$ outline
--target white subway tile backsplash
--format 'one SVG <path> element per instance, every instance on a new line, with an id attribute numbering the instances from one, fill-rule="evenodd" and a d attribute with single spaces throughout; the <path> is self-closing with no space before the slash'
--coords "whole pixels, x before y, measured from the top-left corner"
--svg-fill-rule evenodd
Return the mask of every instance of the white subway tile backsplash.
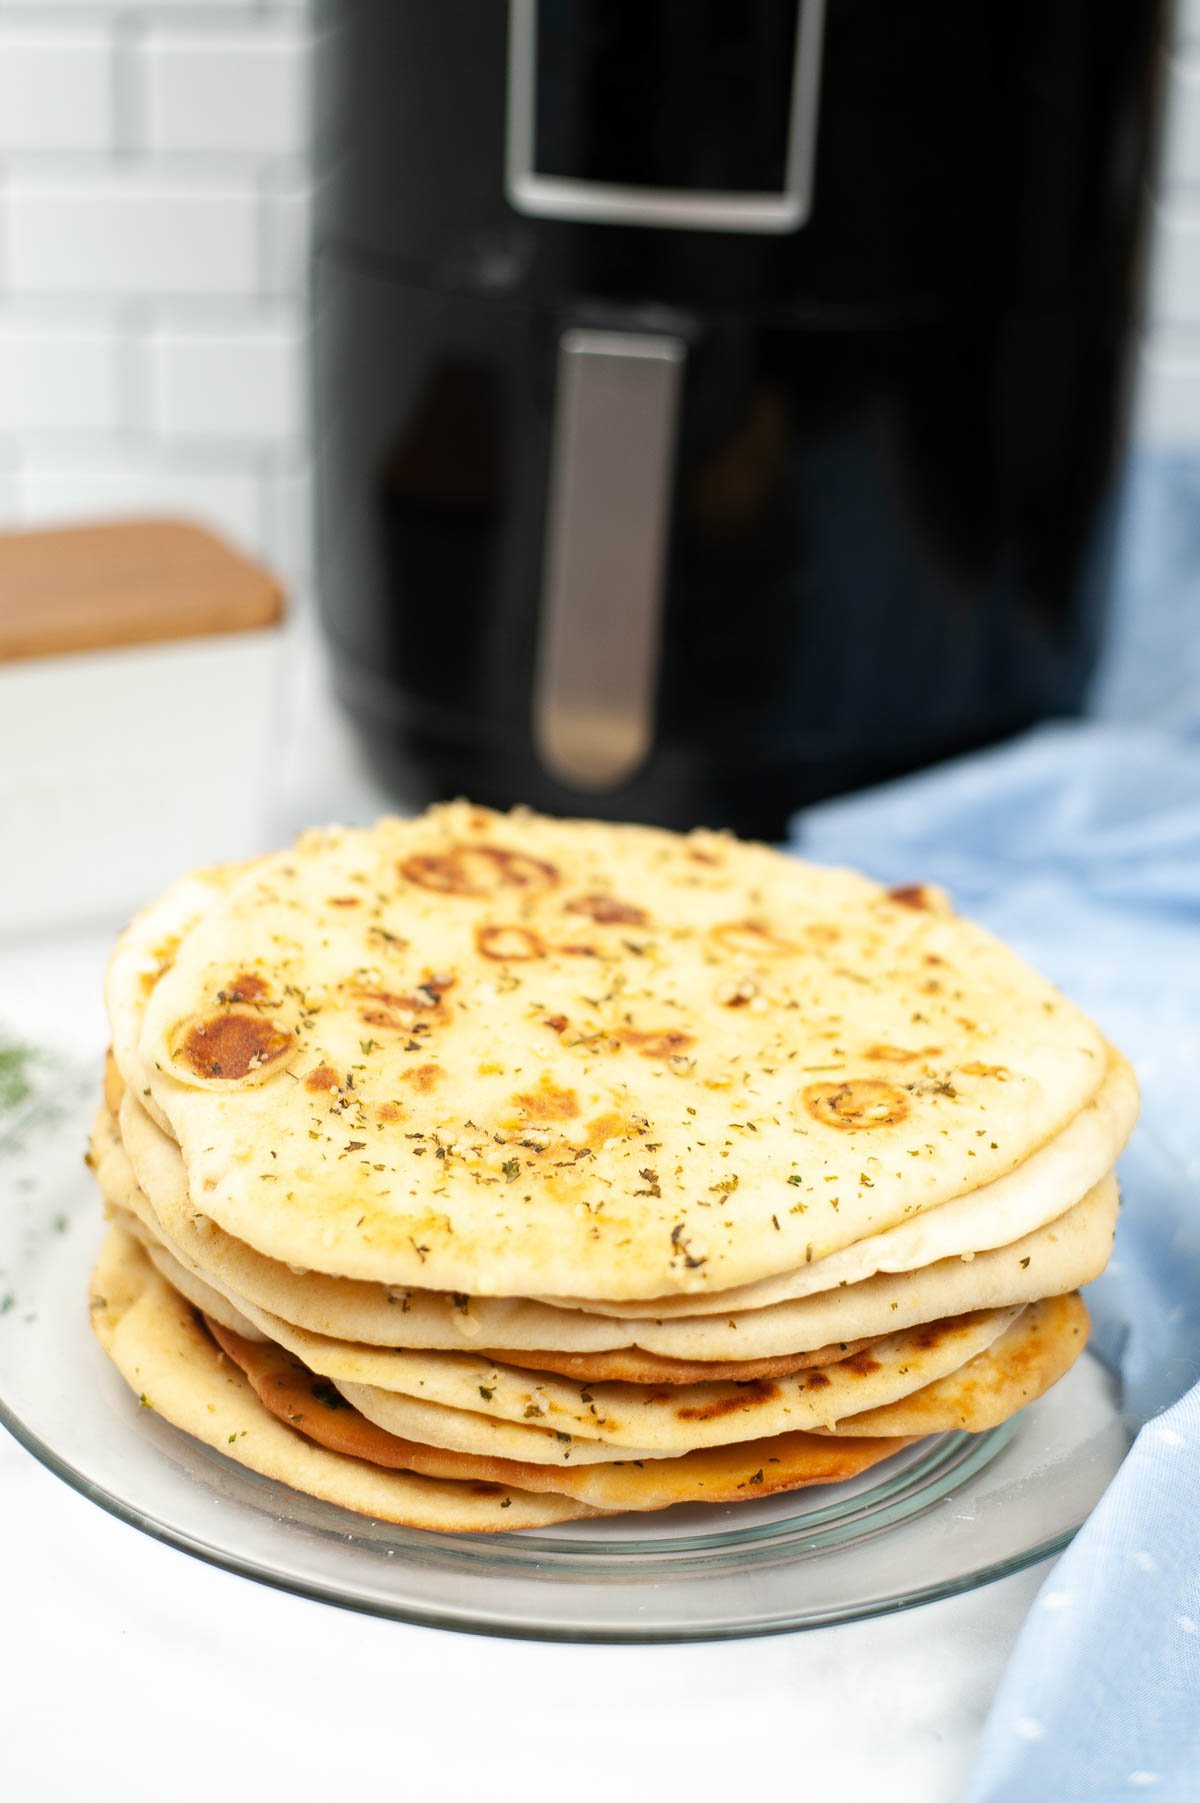
<path id="1" fill-rule="evenodd" d="M 1174 24 L 1176 38 L 1186 42 L 1200 42 L 1200 0 L 1177 0 Z"/>
<path id="2" fill-rule="evenodd" d="M 1200 202 L 1189 200 L 1170 201 L 1158 209 L 1154 229 L 1149 311 L 1156 322 L 1171 325 L 1200 325 Z"/>
<path id="3" fill-rule="evenodd" d="M 306 423 L 303 401 L 303 334 L 298 321 L 286 320 L 225 330 L 165 329 L 156 332 L 152 346 L 151 409 L 154 430 L 169 438 L 221 440 L 235 439 L 258 444 L 289 443 L 302 437 Z"/>
<path id="4" fill-rule="evenodd" d="M 0 25 L 0 153 L 39 151 L 106 151 L 114 137 L 112 55 L 109 34 L 93 29 L 82 30 L 65 27 L 33 30 L 6 24 Z"/>
<path id="5" fill-rule="evenodd" d="M 194 519 L 220 530 L 247 551 L 266 553 L 261 475 L 254 468 L 192 467 L 155 461 L 152 451 L 144 458 L 107 454 L 91 463 L 28 459 L 12 480 L 12 513 L 29 523 L 48 524 L 103 517 L 136 517 L 155 514 Z"/>
<path id="6" fill-rule="evenodd" d="M 310 208 L 308 154 L 313 0 L 0 0 L 0 524 L 159 512 L 199 518 L 302 581 L 310 568 L 303 324 Z"/>
<path id="7" fill-rule="evenodd" d="M 260 156 L 299 156 L 307 146 L 309 46 L 303 34 L 284 21 L 250 30 L 202 34 L 153 28 L 135 54 L 142 84 L 147 148 L 155 152 L 193 152 L 248 153 Z"/>
<path id="8" fill-rule="evenodd" d="M 273 16 L 302 18 L 312 13 L 315 0 L 134 0 L 132 7 L 128 0 L 0 0 L 5 12 L 17 15 L 24 14 L 41 22 L 50 14 L 74 23 L 81 13 L 93 19 L 108 15 L 146 19 L 186 17 L 203 21 L 208 13 L 215 12 L 223 22 L 244 18 L 250 22 Z"/>
<path id="9" fill-rule="evenodd" d="M 311 506 L 304 339 L 312 193 L 309 166 L 311 68 L 315 44 L 312 0 L 0 0 L 0 523 L 162 512 L 199 518 L 270 561 L 294 589 L 311 585 Z M 1156 228 L 1151 309 L 1157 327 L 1143 352 L 1137 428 L 1143 438 L 1200 445 L 1200 0 L 1180 0 L 1171 59 L 1164 198 Z"/>
<path id="10" fill-rule="evenodd" d="M 1163 175 L 1168 188 L 1173 184 L 1200 185 L 1200 47 L 1187 47 L 1171 58 L 1167 89 L 1167 105 L 1163 149 Z"/>
<path id="11" fill-rule="evenodd" d="M 298 466 L 271 471 L 264 479 L 264 488 L 267 556 L 272 566 L 293 592 L 306 592 L 311 585 L 313 569 L 313 529 L 312 478 L 310 466 L 306 462 Z"/>
<path id="12" fill-rule="evenodd" d="M 115 431 L 121 424 L 120 343 L 113 330 L 78 327 L 42 327 L 0 319 L 0 433 L 34 431 Z"/>
<path id="13" fill-rule="evenodd" d="M 1140 441 L 1177 447 L 1200 444 L 1200 330 L 1185 332 L 1159 331 L 1151 334 L 1144 345 L 1139 367 L 1134 430 Z"/>
<path id="14" fill-rule="evenodd" d="M 307 181 L 265 185 L 262 201 L 263 291 L 270 296 L 305 295 L 308 290 L 312 188 Z"/>
<path id="15" fill-rule="evenodd" d="M 17 295 L 246 296 L 256 292 L 259 275 L 259 239 L 256 195 L 252 186 L 214 185 L 194 176 L 104 169 L 73 181 L 13 174 L 7 186 L 9 284 Z"/>

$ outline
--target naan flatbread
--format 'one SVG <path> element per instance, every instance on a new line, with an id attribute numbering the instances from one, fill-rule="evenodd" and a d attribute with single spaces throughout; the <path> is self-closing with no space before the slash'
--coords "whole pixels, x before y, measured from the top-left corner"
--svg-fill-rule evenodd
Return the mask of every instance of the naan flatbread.
<path id="1" fill-rule="evenodd" d="M 230 1234 L 283 1263 L 361 1279 L 470 1293 L 620 1299 L 719 1290 L 796 1269 L 1006 1175 L 1066 1126 L 1100 1088 L 1108 1066 L 1095 1026 L 996 941 L 918 892 L 894 896 L 851 872 L 823 870 L 727 837 L 493 814 L 458 803 L 413 821 L 316 834 L 244 871 L 190 928 L 148 997 L 136 1045 L 153 1102 L 181 1146 L 193 1199 Z"/>
<path id="2" fill-rule="evenodd" d="M 1104 1267 L 1119 1205 L 1112 1166 L 1137 1114 L 1133 1073 L 1090 1022 L 1008 951 L 923 886 L 888 892 L 853 872 L 817 868 L 726 836 L 498 814 L 457 802 L 415 820 L 308 833 L 288 851 L 186 877 L 134 920 L 118 942 L 105 985 L 114 1041 L 91 1156 L 114 1226 L 97 1267 L 92 1311 L 100 1341 L 143 1402 L 212 1447 L 304 1492 L 383 1519 L 448 1531 L 491 1531 L 700 1500 L 727 1503 L 854 1475 L 921 1434 L 992 1427 L 1057 1381 L 1086 1343 L 1087 1313 L 1074 1291 Z"/>
<path id="3" fill-rule="evenodd" d="M 193 1251 L 199 1251 L 200 1262 L 171 1242 L 135 1176 L 107 1107 L 96 1120 L 89 1153 L 110 1215 L 141 1244 L 162 1276 L 205 1314 L 244 1339 L 262 1341 L 267 1338 L 236 1307 L 235 1292 L 213 1287 L 204 1274 L 203 1259 L 213 1237 L 193 1230 L 184 1236 Z M 506 1362 L 534 1370 L 551 1371 L 580 1380 L 683 1384 L 722 1379 L 739 1382 L 790 1374 L 838 1362 L 872 1344 L 868 1338 L 773 1358 L 707 1364 L 663 1357 L 634 1347 L 591 1354 L 539 1350 L 535 1353 L 505 1352 Z"/>
<path id="4" fill-rule="evenodd" d="M 388 1434 L 290 1355 L 267 1343 L 249 1343 L 216 1328 L 219 1340 L 248 1373 L 265 1405 L 319 1442 L 390 1467 L 416 1470 L 442 1477 L 470 1477 L 568 1493 L 599 1508 L 616 1511 L 664 1508 L 678 1502 L 737 1502 L 813 1484 L 843 1481 L 873 1464 L 870 1448 L 882 1459 L 912 1442 L 900 1434 L 902 1422 L 914 1437 L 948 1431 L 982 1431 L 1000 1424 L 1057 1383 L 1084 1350 L 1088 1316 L 1079 1296 L 1056 1298 L 1026 1309 L 999 1339 L 959 1370 L 890 1406 L 851 1419 L 845 1427 L 809 1433 L 798 1432 L 667 1458 L 553 1466 L 446 1450 Z M 822 1447 L 843 1457 L 820 1459 Z"/>
<path id="5" fill-rule="evenodd" d="M 864 1411 L 846 1423 L 845 1431 L 856 1436 L 909 1434 L 917 1436 L 948 1430 L 981 1432 L 1001 1424 L 1060 1380 L 1086 1348 L 1090 1318 L 1079 1295 L 1066 1295 L 1031 1304 L 985 1352 L 931 1386 L 877 1410 Z"/>
<path id="6" fill-rule="evenodd" d="M 599 1353 L 572 1353 L 544 1349 L 518 1352 L 490 1350 L 482 1355 L 533 1372 L 548 1372 L 586 1384 L 616 1382 L 652 1385 L 678 1385 L 717 1381 L 742 1382 L 790 1376 L 802 1371 L 828 1367 L 869 1348 L 875 1341 L 868 1338 L 842 1342 L 815 1350 L 754 1360 L 709 1363 L 664 1357 L 635 1347 Z"/>
<path id="7" fill-rule="evenodd" d="M 111 1216 L 113 1224 L 139 1245 L 160 1276 L 183 1298 L 207 1317 L 247 1341 L 265 1342 L 265 1338 L 227 1299 L 180 1263 L 138 1216 L 116 1209 Z"/>
<path id="8" fill-rule="evenodd" d="M 169 1132 L 169 1124 L 152 1097 L 149 1072 L 141 1057 L 139 1042 L 146 1002 L 154 986 L 170 967 L 186 935 L 226 891 L 237 875 L 252 866 L 248 863 L 233 863 L 194 872 L 178 880 L 160 897 L 137 914 L 118 938 L 105 975 L 104 998 L 112 1039 L 112 1059 L 121 1078 L 160 1127 Z"/>
<path id="9" fill-rule="evenodd" d="M 1009 1175 L 795 1271 L 709 1296 L 667 1296 L 650 1303 L 545 1298 L 552 1305 L 625 1318 L 655 1317 L 662 1320 L 705 1313 L 743 1313 L 857 1284 L 878 1273 L 911 1272 L 951 1257 L 967 1257 L 1015 1242 L 1063 1215 L 1109 1175 L 1136 1122 L 1139 1103 L 1137 1082 L 1127 1062 L 1110 1046 L 1108 1072 L 1099 1090 L 1075 1119 Z"/>
<path id="10" fill-rule="evenodd" d="M 648 1462 L 629 1461 L 564 1468 L 452 1452 L 400 1438 L 381 1429 L 349 1405 L 335 1389 L 277 1346 L 247 1341 L 211 1323 L 218 1342 L 245 1371 L 265 1407 L 321 1445 L 392 1469 L 409 1470 L 441 1478 L 472 1479 L 568 1494 L 610 1512 L 657 1510 L 679 1503 L 736 1503 L 806 1487 L 846 1481 L 911 1443 L 903 1439 L 827 1437 L 798 1433 Z"/>
<path id="11" fill-rule="evenodd" d="M 269 1336 L 348 1394 L 364 1386 L 516 1423 L 530 1422 L 572 1439 L 674 1453 L 733 1443 L 785 1431 L 832 1425 L 845 1417 L 893 1401 L 957 1368 L 1001 1335 L 1020 1312 L 1015 1306 L 937 1322 L 884 1338 L 845 1361 L 785 1379 L 659 1387 L 612 1383 L 580 1385 L 548 1373 L 534 1373 L 461 1354 L 385 1351 L 318 1339 L 284 1326 Z"/>
<path id="12" fill-rule="evenodd" d="M 477 1299 L 404 1289 L 396 1292 L 312 1273 L 293 1274 L 238 1243 L 190 1208 L 177 1149 L 139 1113 L 128 1095 L 121 1106 L 126 1137 L 139 1145 L 139 1162 L 156 1202 L 153 1212 L 168 1246 L 186 1267 L 208 1282 L 237 1307 L 255 1311 L 267 1337 L 279 1338 L 282 1323 L 329 1338 L 428 1350 L 484 1350 L 517 1364 L 511 1353 L 552 1352 L 576 1358 L 636 1347 L 651 1357 L 741 1365 L 816 1350 L 823 1365 L 843 1346 L 944 1317 L 1030 1301 L 1079 1288 L 1097 1276 L 1109 1258 L 1120 1198 L 1111 1175 L 1064 1215 L 1009 1246 L 999 1247 L 968 1261 L 954 1257 L 909 1273 L 881 1274 L 859 1284 L 764 1309 L 717 1316 L 647 1320 L 593 1316 L 510 1299 Z M 143 1216 L 148 1207 L 112 1123 L 102 1116 L 94 1132 L 93 1153 L 102 1189 L 111 1202 Z"/>
<path id="13" fill-rule="evenodd" d="M 143 1406 L 233 1461 L 306 1494 L 374 1519 L 438 1531 L 495 1532 L 542 1526 L 594 1513 L 587 1505 L 560 1495 L 532 1494 L 509 1486 L 440 1480 L 392 1471 L 321 1448 L 279 1422 L 261 1403 L 237 1365 L 222 1355 L 197 1320 L 194 1309 L 166 1284 L 134 1241 L 114 1227 L 103 1246 L 92 1280 L 90 1301 L 93 1325 L 103 1348 Z"/>
<path id="14" fill-rule="evenodd" d="M 1056 1383 L 1084 1349 L 1087 1333 L 1087 1314 L 1078 1296 L 1052 1299 L 1020 1312 L 1006 1331 L 962 1366 L 888 1405 L 844 1416 L 840 1421 L 807 1429 L 807 1437 L 896 1437 L 956 1430 L 979 1431 L 997 1425 Z M 603 1447 L 594 1442 L 569 1441 L 555 1451 L 545 1430 L 435 1405 L 363 1385 L 338 1384 L 339 1392 L 365 1417 L 391 1433 L 467 1453 L 499 1453 L 514 1459 L 567 1466 L 603 1464 Z M 660 1452 L 614 1450 L 617 1458 L 648 1464 L 678 1461 Z M 765 1441 L 733 1443 L 721 1451 L 736 1452 L 739 1444 L 765 1445 Z"/>

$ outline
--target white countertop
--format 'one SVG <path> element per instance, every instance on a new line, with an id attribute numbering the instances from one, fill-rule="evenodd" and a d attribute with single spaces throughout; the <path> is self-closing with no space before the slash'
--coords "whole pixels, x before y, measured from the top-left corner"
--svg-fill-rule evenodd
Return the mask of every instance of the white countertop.
<path id="1" fill-rule="evenodd" d="M 24 1803 L 86 1795 L 89 1803 L 211 1803 L 215 1797 L 342 1798 L 378 1783 L 380 1794 L 496 1800 L 553 1791 L 578 1799 L 668 1797 L 742 1799 L 759 1793 L 920 1803 L 953 1803 L 962 1796 L 978 1733 L 1021 1624 L 1049 1567 L 1044 1565 L 969 1594 L 887 1618 L 769 1639 L 672 1647 L 563 1646 L 479 1638 L 369 1618 L 285 1594 L 205 1565 L 124 1525 L 67 1488 L 0 1432 L 0 1795 Z M 8 1028 L 98 1059 L 106 1039 L 98 987 L 114 921 L 51 937 L 0 941 L 0 1017 Z M 305 668 L 292 688 L 300 700 L 292 753 L 279 761 L 272 813 L 277 838 L 309 819 L 370 818 L 379 800 Z"/>

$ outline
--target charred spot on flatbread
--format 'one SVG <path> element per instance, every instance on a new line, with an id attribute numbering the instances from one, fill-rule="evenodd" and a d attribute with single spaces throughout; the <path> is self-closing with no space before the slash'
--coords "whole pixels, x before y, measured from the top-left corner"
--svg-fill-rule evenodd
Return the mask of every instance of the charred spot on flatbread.
<path id="1" fill-rule="evenodd" d="M 757 1408 L 777 1400 L 781 1393 L 777 1383 L 763 1378 L 734 1386 L 732 1391 L 722 1390 L 699 1404 L 678 1406 L 674 1413 L 679 1420 L 709 1422 L 751 1408 Z"/>
<path id="2" fill-rule="evenodd" d="M 557 866 L 526 853 L 495 845 L 471 845 L 457 844 L 444 851 L 416 853 L 401 860 L 398 867 L 401 875 L 415 885 L 444 894 L 478 897 L 490 895 L 504 889 L 514 889 L 535 893 L 556 887 L 561 879 Z"/>
<path id="3" fill-rule="evenodd" d="M 341 1080 L 337 1072 L 327 1064 L 322 1063 L 308 1072 L 303 1079 L 305 1089 L 311 1093 L 328 1092 L 340 1086 Z"/>
<path id="4" fill-rule="evenodd" d="M 548 1075 L 544 1075 L 535 1089 L 514 1095 L 513 1101 L 521 1120 L 534 1124 L 550 1124 L 577 1118 L 580 1112 L 579 1098 L 576 1091 L 555 1084 Z"/>
<path id="5" fill-rule="evenodd" d="M 629 926 L 640 927 L 648 925 L 649 917 L 644 909 L 609 893 L 590 893 L 575 897 L 564 904 L 564 912 L 583 915 L 600 925 Z"/>
<path id="6" fill-rule="evenodd" d="M 257 1003 L 265 1002 L 270 994 L 269 986 L 263 977 L 255 972 L 243 971 L 228 981 L 217 993 L 216 999 L 220 1004 Z"/>
<path id="7" fill-rule="evenodd" d="M 888 899 L 897 904 L 918 910 L 935 911 L 937 904 L 937 892 L 927 885 L 919 883 L 892 886 L 887 891 Z"/>
<path id="8" fill-rule="evenodd" d="M 618 1030 L 613 1037 L 622 1045 L 635 1051 L 645 1058 L 655 1060 L 676 1058 L 683 1055 L 696 1043 L 693 1035 L 677 1029 L 643 1030 L 626 1027 Z"/>
<path id="9" fill-rule="evenodd" d="M 521 962 L 542 959 L 546 954 L 546 945 L 540 934 L 528 928 L 518 925 L 489 924 L 476 927 L 474 937 L 475 947 L 480 956 L 496 962 Z"/>
<path id="10" fill-rule="evenodd" d="M 401 1080 L 422 1095 L 430 1094 L 446 1076 L 445 1069 L 433 1062 L 425 1062 L 403 1071 Z"/>
<path id="11" fill-rule="evenodd" d="M 908 1098 L 896 1086 L 874 1078 L 857 1078 L 838 1083 L 818 1083 L 808 1085 L 801 1094 L 805 1109 L 817 1122 L 843 1130 L 863 1130 L 896 1124 L 904 1120 L 908 1112 Z"/>
<path id="12" fill-rule="evenodd" d="M 358 1005 L 359 1018 L 364 1025 L 400 1031 L 411 1031 L 415 1020 L 424 1024 L 444 1022 L 449 1016 L 443 998 L 455 980 L 449 976 L 425 977 L 412 991 L 400 992 L 351 986 L 347 992 Z"/>
<path id="13" fill-rule="evenodd" d="M 921 1351 L 932 1351 L 947 1340 L 970 1328 L 972 1321 L 970 1314 L 936 1319 L 914 1329 L 914 1346 Z"/>
<path id="14" fill-rule="evenodd" d="M 173 1037 L 173 1064 L 193 1081 L 226 1083 L 259 1082 L 283 1069 L 297 1050 L 296 1038 L 286 1026 L 263 1015 L 231 1009 L 180 1023 Z"/>
<path id="15" fill-rule="evenodd" d="M 732 982 L 724 984 L 716 991 L 716 998 L 718 1005 L 728 1008 L 738 1008 L 745 1007 L 756 1001 L 761 1003 L 758 985 L 751 979 L 744 979 L 739 982 Z"/>
<path id="16" fill-rule="evenodd" d="M 587 1149 L 596 1151 L 610 1142 L 623 1138 L 629 1129 L 629 1122 L 625 1116 L 614 1110 L 610 1110 L 593 1118 L 586 1126 L 584 1144 Z"/>

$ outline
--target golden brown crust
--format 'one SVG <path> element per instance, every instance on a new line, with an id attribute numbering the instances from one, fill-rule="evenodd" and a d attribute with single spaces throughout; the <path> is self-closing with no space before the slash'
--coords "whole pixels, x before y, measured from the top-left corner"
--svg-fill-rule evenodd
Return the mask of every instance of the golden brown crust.
<path id="1" fill-rule="evenodd" d="M 318 1446 L 267 1411 L 235 1362 L 222 1355 L 194 1310 L 154 1269 L 140 1247 L 117 1227 L 104 1243 L 90 1286 L 91 1319 L 97 1338 L 143 1407 L 242 1466 L 323 1501 L 380 1520 L 440 1531 L 501 1532 L 547 1525 L 594 1512 L 584 1501 L 472 1479 L 448 1482 L 379 1465 Z"/>
<path id="2" fill-rule="evenodd" d="M 105 1055 L 103 1077 L 103 1097 L 105 1106 L 111 1116 L 115 1119 L 119 1113 L 125 1086 L 110 1046 Z"/>
<path id="3" fill-rule="evenodd" d="M 955 1430 L 978 1432 L 997 1426 L 1057 1383 L 1081 1355 L 1087 1343 L 1090 1317 L 1080 1295 L 1073 1293 L 1032 1303 L 1005 1334 L 959 1369 L 891 1404 L 847 1418 L 845 1430 L 856 1435 L 927 1434 Z"/>
<path id="4" fill-rule="evenodd" d="M 586 1382 L 624 1382 L 648 1384 L 688 1384 L 706 1381 L 749 1382 L 756 1379 L 782 1377 L 840 1362 L 872 1344 L 871 1337 L 784 1356 L 741 1361 L 705 1362 L 646 1353 L 635 1347 L 595 1353 L 576 1353 L 543 1350 L 490 1352 L 482 1354 L 522 1368 L 551 1372 Z"/>
<path id="5" fill-rule="evenodd" d="M 211 1335 L 248 1376 L 264 1406 L 287 1424 L 327 1448 L 393 1469 L 407 1470 L 438 1478 L 509 1485 L 532 1491 L 569 1495 L 608 1510 L 652 1511 L 684 1502 L 731 1503 L 753 1500 L 814 1485 L 843 1482 L 911 1442 L 903 1438 L 831 1439 L 803 1433 L 784 1434 L 742 1445 L 650 1461 L 613 1460 L 612 1464 L 564 1468 L 436 1448 L 386 1432 L 348 1405 L 335 1389 L 278 1347 L 248 1341 L 209 1321 Z"/>

